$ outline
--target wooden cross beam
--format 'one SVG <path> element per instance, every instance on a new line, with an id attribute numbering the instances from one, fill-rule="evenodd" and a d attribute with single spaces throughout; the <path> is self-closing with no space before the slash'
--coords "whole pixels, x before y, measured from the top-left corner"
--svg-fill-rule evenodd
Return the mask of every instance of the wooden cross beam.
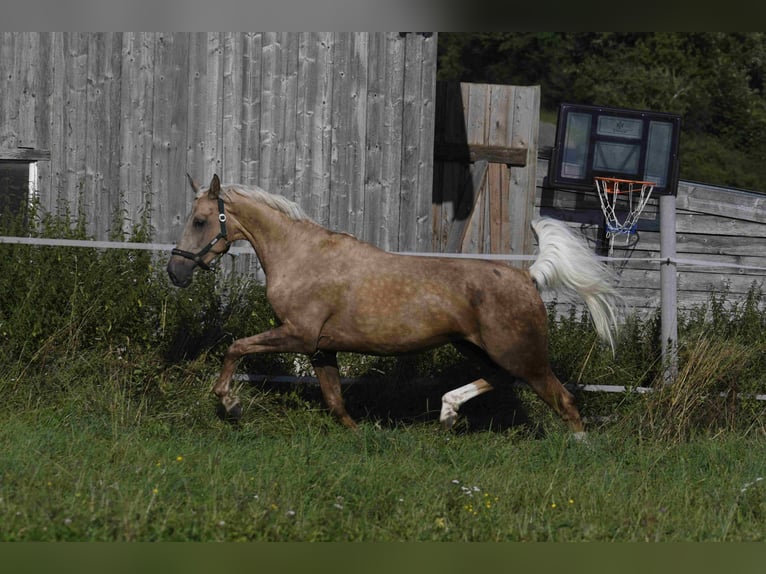
<path id="1" fill-rule="evenodd" d="M 440 143 L 435 145 L 435 161 L 450 161 L 468 163 L 475 163 L 483 160 L 489 163 L 498 163 L 516 167 L 525 167 L 527 163 L 528 147 L 508 147 L 495 145 Z"/>

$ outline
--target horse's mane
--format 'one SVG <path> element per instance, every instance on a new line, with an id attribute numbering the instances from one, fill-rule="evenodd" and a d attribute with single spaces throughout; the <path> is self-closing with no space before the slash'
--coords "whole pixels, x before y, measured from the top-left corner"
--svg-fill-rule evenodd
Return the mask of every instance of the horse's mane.
<path id="1" fill-rule="evenodd" d="M 221 185 L 224 199 L 233 192 L 241 196 L 264 204 L 283 213 L 294 220 L 308 220 L 312 219 L 308 215 L 298 204 L 279 195 L 270 193 L 257 186 L 248 186 L 240 184 Z"/>

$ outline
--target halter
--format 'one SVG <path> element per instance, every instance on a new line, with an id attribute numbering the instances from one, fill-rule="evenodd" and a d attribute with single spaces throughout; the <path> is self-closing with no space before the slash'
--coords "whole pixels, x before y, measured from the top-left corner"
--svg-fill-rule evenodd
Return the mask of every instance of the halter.
<path id="1" fill-rule="evenodd" d="M 218 218 L 220 225 L 220 232 L 208 244 L 195 254 L 187 251 L 176 248 L 172 249 L 171 254 L 180 256 L 193 261 L 201 268 L 205 270 L 211 270 L 211 266 L 201 260 L 213 247 L 220 239 L 224 239 L 228 245 L 226 223 L 227 217 L 224 210 L 224 201 L 218 196 L 218 207 L 219 213 Z M 211 263 L 218 257 L 224 254 L 226 250 L 216 254 Z"/>

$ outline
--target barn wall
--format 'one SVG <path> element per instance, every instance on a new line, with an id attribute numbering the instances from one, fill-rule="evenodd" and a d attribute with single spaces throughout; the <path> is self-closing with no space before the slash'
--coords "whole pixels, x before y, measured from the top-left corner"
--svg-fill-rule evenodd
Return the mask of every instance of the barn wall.
<path id="1" fill-rule="evenodd" d="M 430 248 L 436 49 L 436 35 L 412 33 L 159 33 L 2 33 L 0 43 L 0 157 L 10 157 L 21 147 L 50 151 L 50 161 L 40 161 L 38 186 L 43 207 L 52 211 L 64 201 L 76 211 L 85 210 L 90 231 L 99 239 L 108 237 L 113 213 L 123 211 L 127 227 L 148 207 L 157 242 L 174 242 L 192 202 L 184 177 L 186 172 L 205 184 L 215 171 L 224 181 L 256 184 L 296 201 L 323 225 L 353 233 L 390 250 L 421 250 Z"/>
<path id="2" fill-rule="evenodd" d="M 741 301 L 754 284 L 763 288 L 766 277 L 766 209 L 766 195 L 758 192 L 730 189 L 681 180 L 678 187 L 676 217 L 677 257 L 681 259 L 694 259 L 734 267 L 719 267 L 682 264 L 678 266 L 678 309 L 689 309 L 707 301 L 713 291 L 732 301 Z M 641 217 L 637 234 L 628 245 L 619 236 L 614 242 L 614 257 L 628 259 L 611 264 L 619 273 L 621 290 L 631 308 L 641 312 L 652 312 L 660 308 L 659 234 L 658 201 L 652 198 Z M 542 182 L 548 168 L 547 159 L 539 159 L 536 214 L 548 215 L 570 222 L 572 227 L 582 232 L 594 249 L 598 250 L 599 228 L 602 224 L 602 214 L 595 190 L 589 193 L 547 189 Z M 755 270 L 746 267 L 759 267 L 763 269 Z"/>

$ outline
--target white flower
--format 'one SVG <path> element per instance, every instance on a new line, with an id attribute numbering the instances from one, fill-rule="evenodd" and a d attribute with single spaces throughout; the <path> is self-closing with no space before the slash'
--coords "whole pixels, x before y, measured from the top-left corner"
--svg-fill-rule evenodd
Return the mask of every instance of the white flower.
<path id="1" fill-rule="evenodd" d="M 756 479 L 752 481 L 745 484 L 740 490 L 741 493 L 743 493 L 753 486 L 759 482 L 764 480 L 764 478 L 762 477 L 757 477 Z"/>

